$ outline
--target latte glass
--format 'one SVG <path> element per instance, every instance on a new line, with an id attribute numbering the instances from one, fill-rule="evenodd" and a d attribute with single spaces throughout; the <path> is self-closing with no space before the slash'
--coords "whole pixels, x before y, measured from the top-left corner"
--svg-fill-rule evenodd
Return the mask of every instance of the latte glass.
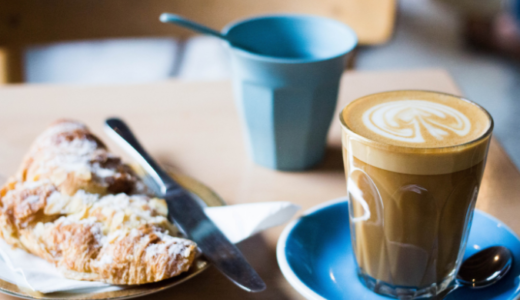
<path id="1" fill-rule="evenodd" d="M 461 263 L 485 164 L 489 144 L 494 123 L 489 113 L 476 104 L 456 96 L 426 91 L 393 91 L 363 97 L 346 106 L 340 116 L 342 123 L 342 144 L 349 202 L 351 236 L 360 280 L 370 289 L 378 293 L 393 297 L 421 297 L 438 295 L 453 282 Z"/>

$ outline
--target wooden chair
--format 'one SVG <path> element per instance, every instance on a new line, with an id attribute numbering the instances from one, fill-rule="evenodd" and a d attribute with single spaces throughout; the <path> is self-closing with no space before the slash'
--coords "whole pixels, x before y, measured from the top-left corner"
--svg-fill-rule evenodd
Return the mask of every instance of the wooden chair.
<path id="1" fill-rule="evenodd" d="M 29 45 L 78 40 L 130 37 L 163 36 L 173 36 L 185 38 L 194 33 L 177 27 L 164 25 L 157 20 L 161 12 L 172 12 L 184 15 L 216 28 L 221 28 L 226 24 L 234 20 L 260 14 L 288 12 L 316 14 L 333 18 L 349 24 L 358 33 L 360 44 L 380 44 L 388 40 L 392 34 L 395 14 L 396 0 L 261 0 L 109 0 L 79 0 L 75 1 L 65 0 L 3 0 L 0 4 L 0 83 L 23 82 L 23 48 Z"/>

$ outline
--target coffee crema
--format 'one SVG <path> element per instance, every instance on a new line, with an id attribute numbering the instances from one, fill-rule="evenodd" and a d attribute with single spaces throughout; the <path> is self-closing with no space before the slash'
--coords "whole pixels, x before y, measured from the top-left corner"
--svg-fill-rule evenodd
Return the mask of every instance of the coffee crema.
<path id="1" fill-rule="evenodd" d="M 406 174 L 419 174 L 426 175 L 443 174 L 466 169 L 481 162 L 487 150 L 487 140 L 478 141 L 491 129 L 492 121 L 487 112 L 475 104 L 452 95 L 423 91 L 396 91 L 370 95 L 359 99 L 351 103 L 342 111 L 341 118 L 344 126 L 350 133 L 350 149 L 356 158 L 379 168 Z M 467 144 L 476 140 L 476 144 Z"/>
<path id="2" fill-rule="evenodd" d="M 371 140 L 398 146 L 424 148 L 445 147 L 463 144 L 482 136 L 489 128 L 491 124 L 490 119 L 486 112 L 476 105 L 468 101 L 465 101 L 451 95 L 421 91 L 397 91 L 371 95 L 360 99 L 348 105 L 342 114 L 348 128 L 354 132 Z"/>

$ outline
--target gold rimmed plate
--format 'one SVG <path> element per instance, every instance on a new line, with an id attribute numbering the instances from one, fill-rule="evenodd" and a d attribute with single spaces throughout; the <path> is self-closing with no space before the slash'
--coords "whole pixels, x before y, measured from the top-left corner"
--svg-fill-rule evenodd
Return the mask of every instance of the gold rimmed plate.
<path id="1" fill-rule="evenodd" d="M 190 269 L 186 272 L 178 276 L 158 282 L 148 284 L 129 286 L 120 286 L 120 290 L 108 287 L 91 288 L 51 293 L 45 294 L 33 291 L 16 285 L 0 279 L 0 292 L 10 295 L 27 299 L 109 299 L 113 300 L 120 299 L 127 299 L 149 295 L 157 292 L 162 291 L 182 283 L 201 273 L 209 267 L 209 263 L 202 256 L 198 256 L 194 261 Z M 209 207 L 222 206 L 226 203 L 211 189 L 195 179 L 171 170 L 171 168 L 166 168 L 170 174 L 178 183 L 195 196 L 196 199 L 203 205 Z M 136 167 L 138 173 L 143 174 Z"/>

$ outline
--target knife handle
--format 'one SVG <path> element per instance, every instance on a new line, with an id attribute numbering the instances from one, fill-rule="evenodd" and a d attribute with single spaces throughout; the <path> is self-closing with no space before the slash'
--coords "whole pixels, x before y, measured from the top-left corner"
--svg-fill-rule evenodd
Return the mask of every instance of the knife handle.
<path id="1" fill-rule="evenodd" d="M 105 130 L 107 134 L 111 136 L 115 142 L 124 149 L 132 156 L 132 158 L 139 162 L 159 186 L 162 195 L 164 195 L 169 188 L 170 190 L 180 188 L 180 186 L 174 181 L 171 178 L 145 150 L 135 137 L 127 125 L 120 118 L 110 118 L 105 121 Z"/>

